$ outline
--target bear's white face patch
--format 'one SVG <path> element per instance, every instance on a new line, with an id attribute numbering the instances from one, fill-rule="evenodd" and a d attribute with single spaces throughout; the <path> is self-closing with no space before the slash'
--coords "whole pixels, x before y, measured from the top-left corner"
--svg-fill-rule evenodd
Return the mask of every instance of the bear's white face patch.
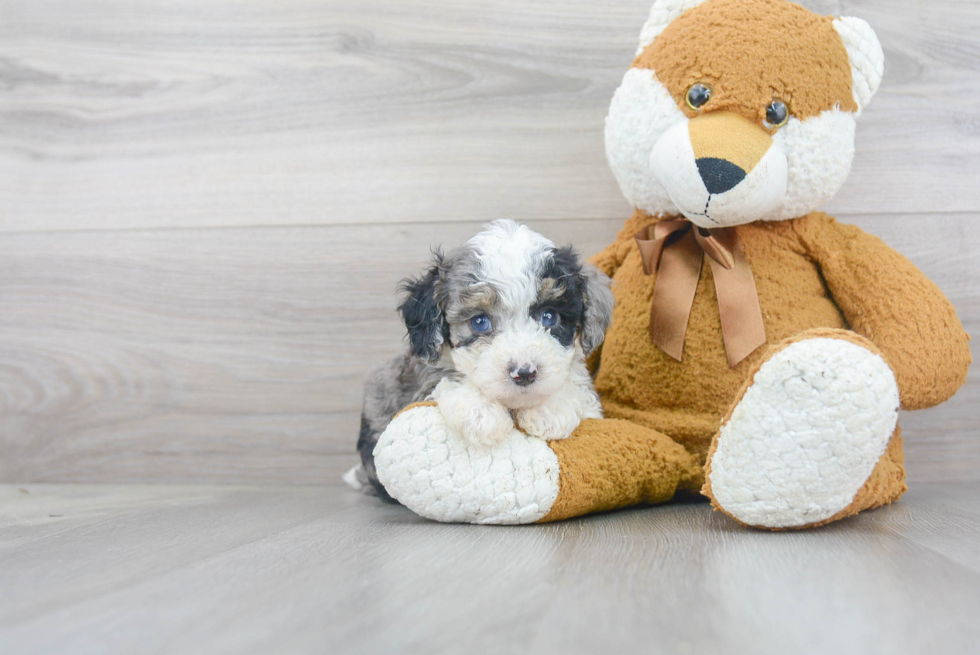
<path id="1" fill-rule="evenodd" d="M 682 214 L 695 224 L 708 229 L 736 225 L 747 222 L 772 212 L 782 203 L 787 191 L 787 160 L 780 145 L 774 143 L 756 165 L 732 188 L 722 191 L 717 188 L 718 181 L 703 177 L 688 134 L 688 120 L 684 120 L 667 131 L 657 142 L 651 155 L 651 171 Z"/>
<path id="2" fill-rule="evenodd" d="M 608 161 L 623 193 L 633 206 L 650 214 L 683 215 L 696 224 L 709 229 L 743 224 L 760 220 L 784 220 L 803 216 L 830 200 L 839 190 L 849 174 L 854 152 L 855 115 L 835 108 L 803 121 L 793 117 L 772 136 L 772 144 L 755 166 L 734 186 L 723 190 L 710 180 L 706 182 L 690 141 L 687 116 L 681 111 L 667 89 L 650 69 L 630 68 L 613 98 L 606 121 L 605 136 Z"/>
<path id="3" fill-rule="evenodd" d="M 813 211 L 831 200 L 844 184 L 850 172 L 855 150 L 856 116 L 850 112 L 832 108 L 804 121 L 793 118 L 773 136 L 774 143 L 779 146 L 786 155 L 788 170 L 787 191 L 779 207 L 767 215 L 760 216 L 758 220 L 781 220 L 803 216 Z"/>
<path id="4" fill-rule="evenodd" d="M 688 120 L 666 88 L 657 80 L 652 70 L 632 68 L 626 72 L 622 83 L 615 93 L 605 123 L 605 144 L 608 161 L 624 195 L 632 206 L 651 213 L 677 214 L 678 210 L 664 187 L 656 180 L 651 167 L 651 155 L 658 140 L 670 127 Z"/>

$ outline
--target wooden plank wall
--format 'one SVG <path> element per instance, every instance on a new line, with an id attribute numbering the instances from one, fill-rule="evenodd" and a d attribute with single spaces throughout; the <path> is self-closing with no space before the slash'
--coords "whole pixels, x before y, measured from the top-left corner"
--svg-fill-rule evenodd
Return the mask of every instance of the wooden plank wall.
<path id="1" fill-rule="evenodd" d="M 0 481 L 324 482 L 352 463 L 363 372 L 400 349 L 402 330 L 393 311 L 397 279 L 421 269 L 431 244 L 463 242 L 486 219 L 509 216 L 590 254 L 610 240 L 629 211 L 605 163 L 601 128 L 609 98 L 630 61 L 650 0 L 540 1 L 216 0 L 52 0 L 0 0 Z M 822 13 L 859 15 L 874 25 L 886 50 L 887 72 L 881 91 L 860 122 L 854 172 L 828 211 L 881 236 L 931 275 L 955 302 L 969 330 L 980 332 L 980 41 L 980 7 L 970 0 L 810 0 L 803 4 Z M 980 391 L 975 368 L 966 389 L 943 407 L 903 417 L 913 480 L 980 479 Z"/>

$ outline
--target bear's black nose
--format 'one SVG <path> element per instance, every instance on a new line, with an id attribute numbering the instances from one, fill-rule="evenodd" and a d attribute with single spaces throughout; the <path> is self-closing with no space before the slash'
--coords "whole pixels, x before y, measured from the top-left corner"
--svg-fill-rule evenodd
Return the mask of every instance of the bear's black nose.
<path id="1" fill-rule="evenodd" d="M 707 190 L 711 194 L 718 194 L 723 193 L 735 187 L 746 177 L 746 172 L 738 166 L 726 160 L 717 158 L 701 158 L 696 160 L 698 170 Z"/>

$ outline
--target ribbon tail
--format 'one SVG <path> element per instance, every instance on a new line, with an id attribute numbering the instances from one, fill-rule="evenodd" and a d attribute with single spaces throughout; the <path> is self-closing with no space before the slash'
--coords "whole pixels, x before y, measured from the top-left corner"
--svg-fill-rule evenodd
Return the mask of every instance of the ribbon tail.
<path id="1" fill-rule="evenodd" d="M 721 264 L 709 258 L 717 295 L 723 335 L 729 366 L 733 368 L 759 347 L 766 342 L 765 329 L 753 273 L 736 235 L 732 230 L 730 250 L 734 259 L 734 265 L 727 269 Z"/>
<path id="2" fill-rule="evenodd" d="M 690 231 L 669 248 L 663 249 L 654 289 L 649 329 L 651 341 L 672 358 L 678 361 L 682 360 L 684 338 L 700 275 L 703 258 L 703 252 Z"/>

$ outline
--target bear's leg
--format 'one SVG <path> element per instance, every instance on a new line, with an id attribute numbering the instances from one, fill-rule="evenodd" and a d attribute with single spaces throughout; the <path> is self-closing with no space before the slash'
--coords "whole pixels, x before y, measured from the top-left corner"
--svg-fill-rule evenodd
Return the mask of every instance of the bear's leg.
<path id="1" fill-rule="evenodd" d="M 515 429 L 495 446 L 483 446 L 472 443 L 448 430 L 440 410 L 432 403 L 422 403 L 408 408 L 394 418 L 380 438 L 374 452 L 378 475 L 388 493 L 417 514 L 437 521 L 494 524 L 547 522 L 642 503 L 668 502 L 679 491 L 697 493 L 704 481 L 700 464 L 677 443 L 653 430 L 619 419 L 585 419 L 568 439 L 546 442 Z"/>
<path id="2" fill-rule="evenodd" d="M 585 419 L 567 440 L 548 442 L 559 462 L 561 490 L 549 513 L 543 518 L 542 522 L 559 520 L 594 512 L 611 510 L 638 504 L 659 504 L 673 499 L 678 492 L 696 495 L 704 481 L 703 468 L 698 460 L 672 439 L 659 432 L 622 419 Z"/>
<path id="3" fill-rule="evenodd" d="M 893 373 L 871 342 L 847 330 L 818 329 L 805 332 L 774 347 L 748 380 L 714 439 L 707 460 L 703 493 L 710 498 L 714 507 L 749 526 L 776 529 L 808 527 L 823 524 L 892 502 L 906 490 L 901 438 L 897 425 L 899 391 Z"/>

